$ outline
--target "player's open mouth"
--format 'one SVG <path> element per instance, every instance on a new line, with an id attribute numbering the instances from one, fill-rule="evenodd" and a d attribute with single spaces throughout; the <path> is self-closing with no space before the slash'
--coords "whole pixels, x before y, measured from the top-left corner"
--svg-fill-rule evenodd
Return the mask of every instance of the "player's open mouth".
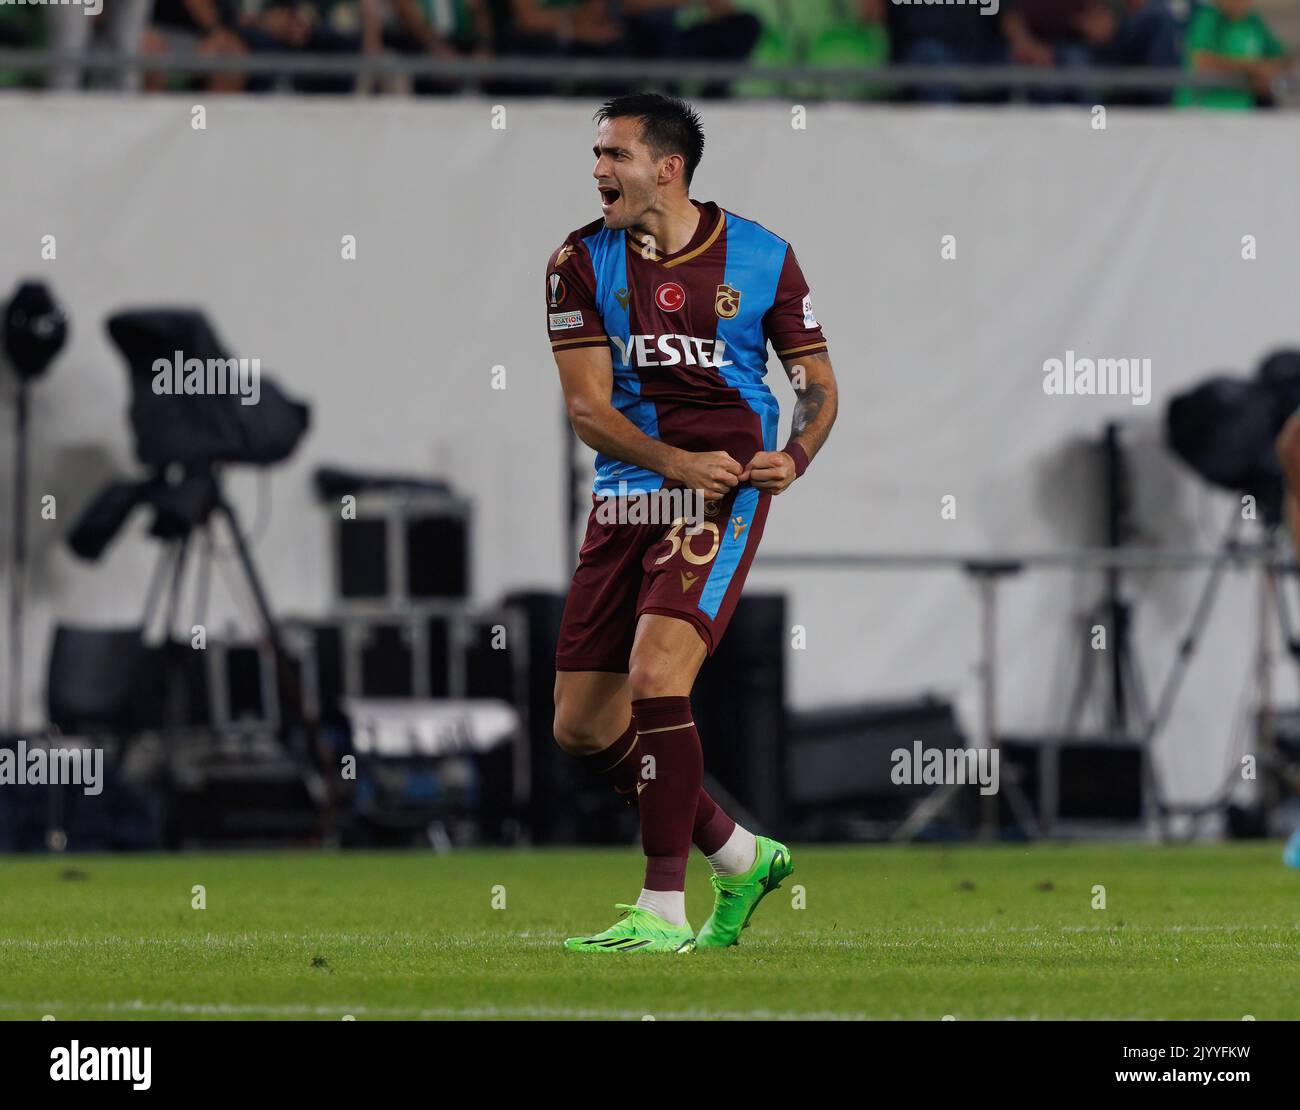
<path id="1" fill-rule="evenodd" d="M 617 189 L 610 187 L 599 187 L 598 191 L 601 197 L 603 209 L 608 210 L 620 198 L 621 194 Z"/>

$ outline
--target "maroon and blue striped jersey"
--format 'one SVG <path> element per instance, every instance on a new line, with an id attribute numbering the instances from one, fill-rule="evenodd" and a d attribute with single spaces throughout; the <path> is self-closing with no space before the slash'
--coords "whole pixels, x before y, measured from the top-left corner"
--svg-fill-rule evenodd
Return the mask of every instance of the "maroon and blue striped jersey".
<path id="1" fill-rule="evenodd" d="M 776 450 L 779 405 L 766 383 L 768 343 L 783 361 L 827 351 L 826 339 L 812 309 L 809 289 L 789 244 L 777 235 L 710 202 L 694 202 L 701 215 L 694 236 L 681 250 L 666 256 L 628 231 L 607 229 L 601 219 L 569 235 L 549 261 L 545 289 L 548 331 L 553 351 L 608 345 L 613 363 L 612 404 L 645 434 L 689 451 L 724 450 L 744 466 L 758 450 Z M 598 496 L 661 489 L 662 475 L 598 453 L 594 491 Z"/>

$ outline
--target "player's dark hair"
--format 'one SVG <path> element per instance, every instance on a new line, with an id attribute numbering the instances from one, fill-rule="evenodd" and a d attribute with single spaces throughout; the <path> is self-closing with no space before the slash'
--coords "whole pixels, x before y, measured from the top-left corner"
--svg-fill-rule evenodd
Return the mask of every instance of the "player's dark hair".
<path id="1" fill-rule="evenodd" d="M 657 159 L 672 154 L 680 154 L 684 160 L 684 181 L 689 186 L 703 153 L 704 135 L 699 115 L 689 103 L 679 97 L 657 93 L 636 93 L 614 97 L 604 103 L 594 115 L 597 124 L 619 118 L 637 118 L 640 122 L 640 137 Z"/>

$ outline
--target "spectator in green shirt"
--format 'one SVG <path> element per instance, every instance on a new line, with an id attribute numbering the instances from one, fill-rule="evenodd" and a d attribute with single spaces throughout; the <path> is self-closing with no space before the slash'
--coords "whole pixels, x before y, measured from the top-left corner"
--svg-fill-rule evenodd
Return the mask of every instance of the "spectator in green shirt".
<path id="1" fill-rule="evenodd" d="M 1286 66 L 1285 52 L 1262 18 L 1253 9 L 1253 0 L 1215 0 L 1198 8 L 1189 24 L 1184 40 L 1184 65 L 1191 72 L 1214 74 L 1244 74 L 1250 83 L 1250 89 L 1182 89 L 1177 98 L 1178 105 L 1225 109 L 1246 109 L 1272 103 L 1272 82 Z"/>

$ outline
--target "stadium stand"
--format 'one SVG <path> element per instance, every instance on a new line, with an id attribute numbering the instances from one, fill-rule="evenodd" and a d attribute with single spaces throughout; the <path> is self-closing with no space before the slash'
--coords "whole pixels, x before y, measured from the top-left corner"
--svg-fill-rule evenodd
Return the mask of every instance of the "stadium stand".
<path id="1" fill-rule="evenodd" d="M 623 91 L 636 87 L 674 88 L 690 95 L 994 102 L 1089 102 L 1245 107 L 1291 103 L 1288 61 L 1300 48 L 1300 6 L 1290 0 L 1004 0 L 991 18 L 979 5 L 931 5 L 875 0 L 296 0 L 115 0 L 89 20 L 81 6 L 0 5 L 0 87 L 109 88 L 166 91 L 565 95 Z M 958 66 L 941 81 L 917 81 L 895 67 Z M 1197 88 L 1172 89 L 1177 68 L 1203 76 Z M 562 76 L 567 61 L 580 62 L 582 76 Z M 880 75 L 855 82 L 855 69 L 874 70 Z M 718 80 L 708 76 L 708 66 L 731 67 Z M 1215 80 L 1238 83 L 1237 90 L 1208 88 Z M 1188 31 L 1201 48 L 1196 61 L 1189 54 Z M 1142 70 L 1165 75 L 1146 86 Z M 81 65 L 74 59 L 89 50 L 97 55 Z M 1224 54 L 1205 49 L 1222 40 Z M 999 68 L 982 81 L 977 70 Z"/>

